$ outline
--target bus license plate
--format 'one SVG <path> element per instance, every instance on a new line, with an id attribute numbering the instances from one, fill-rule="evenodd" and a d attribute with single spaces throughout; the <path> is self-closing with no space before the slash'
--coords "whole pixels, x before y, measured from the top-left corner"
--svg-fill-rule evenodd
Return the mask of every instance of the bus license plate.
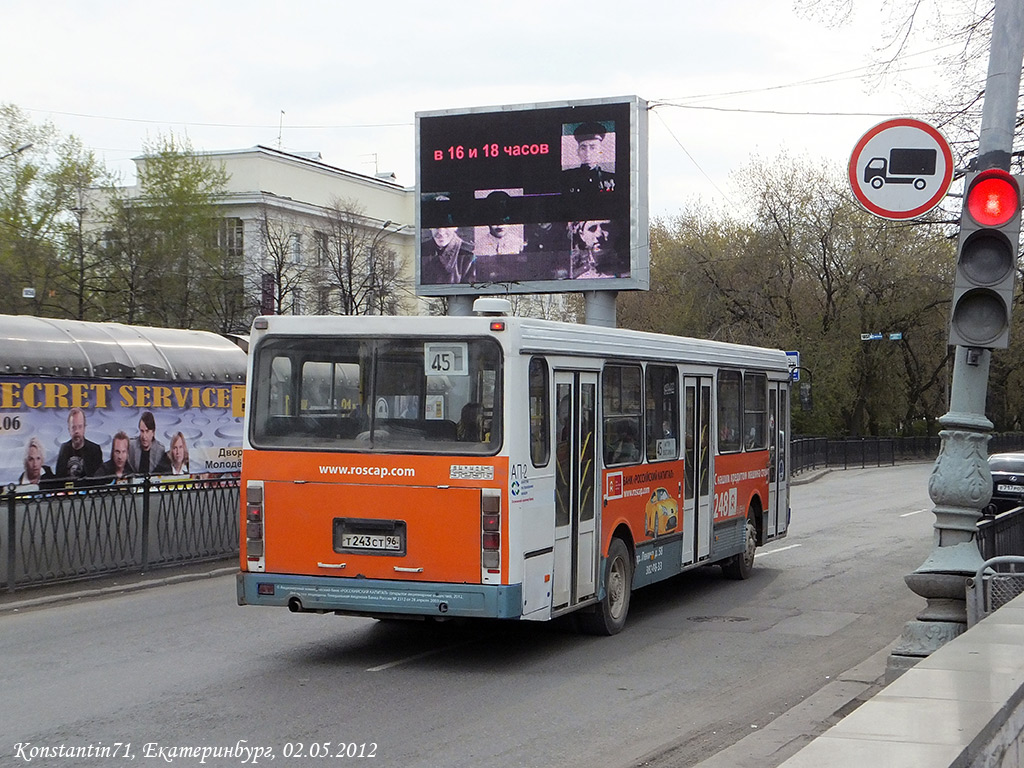
<path id="1" fill-rule="evenodd" d="M 997 484 L 997 491 L 1001 493 L 1018 494 L 1024 494 L 1024 485 Z"/>
<path id="2" fill-rule="evenodd" d="M 335 552 L 361 553 L 400 557 L 406 555 L 407 527 L 405 521 L 356 518 L 335 518 L 333 529 L 333 543 Z"/>
<path id="3" fill-rule="evenodd" d="M 403 549 L 401 537 L 396 535 L 382 535 L 347 533 L 342 536 L 341 545 L 344 549 L 398 551 Z"/>

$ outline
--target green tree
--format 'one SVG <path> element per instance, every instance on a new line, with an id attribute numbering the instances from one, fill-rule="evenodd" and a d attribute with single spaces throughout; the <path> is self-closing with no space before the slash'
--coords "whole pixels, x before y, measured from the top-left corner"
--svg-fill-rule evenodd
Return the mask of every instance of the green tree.
<path id="1" fill-rule="evenodd" d="M 109 203 L 101 217 L 108 266 L 105 304 L 111 317 L 127 322 L 170 327 L 197 328 L 225 332 L 244 329 L 248 317 L 244 301 L 242 249 L 226 246 L 216 202 L 224 193 L 228 178 L 225 170 L 194 152 L 189 142 L 170 135 L 146 145 L 139 167 L 137 188 L 110 188 Z"/>
<path id="2" fill-rule="evenodd" d="M 60 251 L 62 267 L 60 271 L 58 294 L 62 305 L 68 316 L 81 320 L 106 320 L 99 299 L 104 289 L 104 255 L 101 249 L 102 233 L 88 225 L 91 210 L 98 204 L 96 192 L 98 186 L 106 182 L 107 172 L 96 159 L 93 153 L 84 149 L 76 139 L 72 139 L 67 146 L 69 151 L 61 161 L 54 179 L 65 189 L 66 210 L 59 224 Z"/>
<path id="3" fill-rule="evenodd" d="M 14 105 L 4 104 L 0 106 L 0 155 L 6 155 L 0 162 L 0 300 L 8 310 L 60 316 L 68 314 L 60 292 L 63 266 L 61 259 L 62 225 L 71 201 L 68 166 L 77 161 L 81 154 L 81 145 L 75 140 L 62 137 L 51 123 L 33 124 L 21 110 Z M 22 298 L 23 288 L 33 289 L 35 298 Z"/>
<path id="4" fill-rule="evenodd" d="M 144 260 L 149 283 L 143 292 L 145 320 L 158 325 L 173 327 L 219 329 L 223 319 L 211 303 L 213 297 L 230 288 L 223 280 L 225 274 L 241 275 L 241 260 L 232 264 L 232 256 L 217 246 L 211 235 L 211 225 L 218 217 L 215 201 L 223 194 L 228 178 L 223 167 L 214 165 L 194 152 L 189 142 L 170 135 L 144 146 L 144 158 L 139 167 L 139 197 L 130 202 L 137 207 L 144 226 L 151 234 Z"/>
<path id="5" fill-rule="evenodd" d="M 150 228 L 145 211 L 137 205 L 126 187 L 110 187 L 107 191 L 109 196 L 105 206 L 100 209 L 98 220 L 103 233 L 99 251 L 105 256 L 103 279 L 99 297 L 103 319 L 131 324 L 152 323 L 147 311 L 149 293 L 158 277 L 149 255 L 155 236 Z"/>

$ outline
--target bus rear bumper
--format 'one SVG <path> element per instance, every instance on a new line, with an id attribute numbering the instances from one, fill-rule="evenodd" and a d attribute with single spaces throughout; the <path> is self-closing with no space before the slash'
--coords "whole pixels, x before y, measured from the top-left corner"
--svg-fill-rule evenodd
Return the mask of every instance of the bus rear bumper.
<path id="1" fill-rule="evenodd" d="M 522 585 L 492 585 L 407 582 L 282 574 L 239 572 L 236 576 L 237 600 L 239 605 L 281 606 L 297 612 L 335 612 L 365 616 L 396 615 L 442 617 L 518 618 L 522 615 Z"/>

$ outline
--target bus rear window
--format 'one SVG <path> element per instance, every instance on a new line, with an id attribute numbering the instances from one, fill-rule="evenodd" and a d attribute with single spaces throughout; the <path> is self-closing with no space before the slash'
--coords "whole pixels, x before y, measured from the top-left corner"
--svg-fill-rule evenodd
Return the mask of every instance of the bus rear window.
<path id="1" fill-rule="evenodd" d="M 435 453 L 495 453 L 501 444 L 501 356 L 499 344 L 489 339 L 464 340 L 426 339 L 383 340 L 342 338 L 270 337 L 261 342 L 255 352 L 250 440 L 258 448 Z"/>

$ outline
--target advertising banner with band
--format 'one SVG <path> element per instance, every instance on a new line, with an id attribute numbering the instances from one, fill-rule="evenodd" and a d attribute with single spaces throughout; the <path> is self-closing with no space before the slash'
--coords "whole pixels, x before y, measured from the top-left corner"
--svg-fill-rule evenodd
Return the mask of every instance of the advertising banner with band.
<path id="1" fill-rule="evenodd" d="M 198 476 L 240 472 L 244 408 L 244 386 L 238 384 L 102 379 L 56 379 L 41 377 L 0 377 L 0 484 L 4 486 L 55 488 L 127 481 L 140 474 Z"/>

